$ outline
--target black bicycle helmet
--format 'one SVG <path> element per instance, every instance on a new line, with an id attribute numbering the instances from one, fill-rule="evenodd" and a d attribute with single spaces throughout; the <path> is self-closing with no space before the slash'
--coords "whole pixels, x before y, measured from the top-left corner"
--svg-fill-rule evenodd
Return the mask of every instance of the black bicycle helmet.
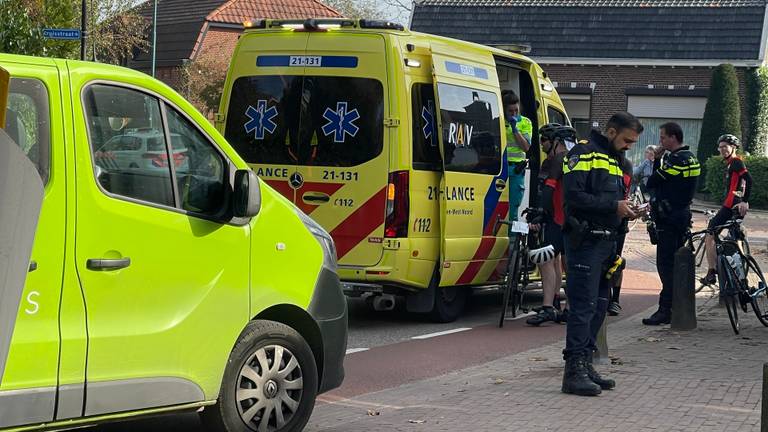
<path id="1" fill-rule="evenodd" d="M 542 139 L 545 140 L 553 141 L 555 136 L 555 132 L 562 126 L 557 123 L 550 123 L 546 124 L 539 129 L 539 133 Z"/>
<path id="2" fill-rule="evenodd" d="M 719 137 L 717 142 L 718 146 L 720 142 L 725 142 L 733 146 L 738 147 L 740 146 L 740 142 L 739 138 L 734 135 L 730 134 L 724 134 Z"/>
<path id="3" fill-rule="evenodd" d="M 555 138 L 558 138 L 564 141 L 569 141 L 576 142 L 576 131 L 573 127 L 562 125 L 555 130 L 554 135 Z"/>

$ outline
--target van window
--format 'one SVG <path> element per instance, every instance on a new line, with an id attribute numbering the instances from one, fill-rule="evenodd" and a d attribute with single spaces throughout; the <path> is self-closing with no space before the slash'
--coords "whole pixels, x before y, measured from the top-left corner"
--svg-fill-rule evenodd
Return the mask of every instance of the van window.
<path id="1" fill-rule="evenodd" d="M 338 166 L 347 167 L 361 164 L 371 160 L 381 154 L 383 147 L 383 86 L 378 80 L 363 78 L 300 76 L 260 76 L 238 78 L 233 85 L 227 116 L 225 137 L 248 163 Z"/>
<path id="2" fill-rule="evenodd" d="M 172 138 L 172 154 L 182 209 L 189 211 L 211 215 L 218 214 L 223 208 L 226 196 L 225 189 L 226 162 L 205 136 L 189 123 L 190 122 L 173 109 L 167 109 L 168 128 Z"/>
<path id="3" fill-rule="evenodd" d="M 436 110 L 434 91 L 434 85 L 430 83 L 426 84 L 413 84 L 411 93 L 412 99 L 412 125 L 413 147 L 413 165 L 414 169 L 438 171 L 442 170 L 442 162 L 438 144 Z"/>
<path id="4" fill-rule="evenodd" d="M 9 87 L 8 106 L 6 112 L 5 132 L 16 142 L 35 165 L 44 183 L 48 181 L 50 168 L 50 115 L 47 89 L 41 81 L 35 79 L 17 78 L 11 78 Z"/>
<path id="5" fill-rule="evenodd" d="M 294 76 L 259 76 L 238 78 L 232 88 L 227 116 L 227 123 L 224 136 L 247 163 L 273 164 L 292 164 L 296 163 L 295 150 L 298 146 L 299 109 L 303 78 Z"/>
<path id="6" fill-rule="evenodd" d="M 498 174 L 501 169 L 501 134 L 500 113 L 496 94 L 482 90 L 439 83 L 438 88 L 445 162 L 445 169 L 449 171 L 467 172 L 485 174 Z"/>
<path id="7" fill-rule="evenodd" d="M 141 149 L 133 150 L 131 146 L 126 150 L 115 149 L 110 143 L 114 139 L 120 140 L 127 139 L 134 142 L 132 138 L 146 141 L 164 135 L 160 112 L 159 103 L 157 99 L 135 90 L 105 85 L 92 85 L 87 89 L 84 102 L 95 174 L 98 182 L 109 193 L 152 203 L 173 207 L 174 201 L 170 168 L 166 151 L 147 153 Z"/>
<path id="8" fill-rule="evenodd" d="M 570 125 L 564 113 L 553 107 L 549 106 L 547 108 L 548 123 L 557 123 L 563 125 Z"/>

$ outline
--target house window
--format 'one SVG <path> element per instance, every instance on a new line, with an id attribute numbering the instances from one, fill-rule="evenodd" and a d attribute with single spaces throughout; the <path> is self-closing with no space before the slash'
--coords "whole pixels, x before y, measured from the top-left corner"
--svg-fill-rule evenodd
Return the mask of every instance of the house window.
<path id="1" fill-rule="evenodd" d="M 698 144 L 706 101 L 706 97 L 631 95 L 628 98 L 628 111 L 639 118 L 644 127 L 644 132 L 641 136 L 639 141 L 627 155 L 634 164 L 639 163 L 642 159 L 644 149 L 649 145 L 655 145 L 659 144 L 660 126 L 665 123 L 671 121 L 678 123 L 683 130 L 684 138 L 684 144 L 689 145 L 695 154 Z"/>
<path id="2" fill-rule="evenodd" d="M 591 130 L 591 118 L 590 114 L 591 108 L 591 95 L 587 94 L 560 94 L 562 101 L 571 120 L 572 126 L 577 130 L 577 136 L 581 139 L 587 139 Z"/>

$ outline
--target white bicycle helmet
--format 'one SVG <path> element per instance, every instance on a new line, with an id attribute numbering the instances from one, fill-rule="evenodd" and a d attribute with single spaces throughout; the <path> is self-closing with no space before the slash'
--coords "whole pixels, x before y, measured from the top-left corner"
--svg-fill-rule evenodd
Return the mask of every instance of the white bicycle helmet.
<path id="1" fill-rule="evenodd" d="M 555 251 L 553 245 L 547 245 L 547 246 L 529 251 L 529 258 L 531 262 L 537 265 L 543 264 L 550 261 L 554 259 L 555 255 Z"/>

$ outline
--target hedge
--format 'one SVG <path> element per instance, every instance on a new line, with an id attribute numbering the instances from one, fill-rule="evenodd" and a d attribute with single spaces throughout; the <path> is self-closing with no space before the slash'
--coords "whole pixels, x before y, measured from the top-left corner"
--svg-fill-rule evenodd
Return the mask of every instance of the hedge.
<path id="1" fill-rule="evenodd" d="M 747 79 L 746 93 L 747 99 L 747 116 L 749 119 L 749 127 L 744 142 L 745 150 L 752 154 L 759 155 L 765 155 L 768 142 L 768 68 L 764 67 L 749 70 L 746 75 Z"/>
<path id="2" fill-rule="evenodd" d="M 720 135 L 728 133 L 741 137 L 740 107 L 738 91 L 739 85 L 738 80 L 734 66 L 730 64 L 721 64 L 713 70 L 710 88 L 703 119 L 697 154 L 699 161 L 704 162 L 717 153 L 717 140 Z M 706 165 L 703 170 L 706 172 Z M 703 185 L 699 185 L 703 190 Z"/>
<path id="3" fill-rule="evenodd" d="M 760 156 L 742 156 L 752 177 L 753 181 L 752 189 L 750 199 L 750 207 L 755 208 L 768 209 L 768 189 L 763 185 L 768 185 L 768 157 Z M 706 164 L 706 189 L 709 194 L 711 200 L 716 203 L 721 204 L 723 200 L 725 191 L 724 179 L 726 166 L 721 156 L 715 156 L 707 160 Z"/>

